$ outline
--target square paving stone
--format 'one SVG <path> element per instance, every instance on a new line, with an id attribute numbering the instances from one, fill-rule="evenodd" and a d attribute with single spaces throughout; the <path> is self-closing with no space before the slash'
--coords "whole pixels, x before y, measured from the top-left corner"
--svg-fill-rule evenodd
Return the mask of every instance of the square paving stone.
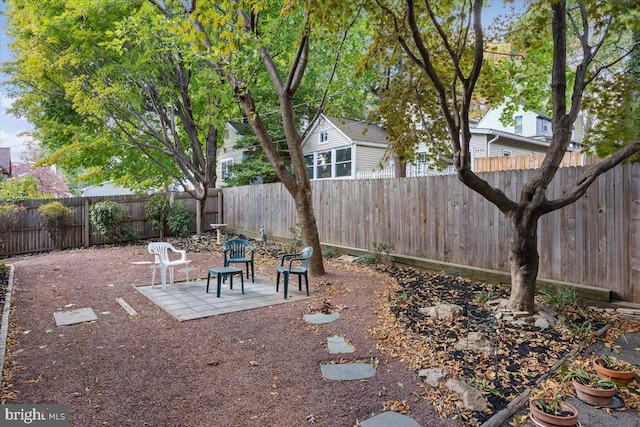
<path id="1" fill-rule="evenodd" d="M 58 312 L 54 312 L 54 317 L 57 326 L 64 326 L 87 322 L 99 320 L 96 315 L 92 308 L 80 308 L 80 309 Z"/>
<path id="2" fill-rule="evenodd" d="M 344 337 L 338 336 L 332 336 L 327 338 L 328 343 L 328 347 L 329 353 L 333 354 L 344 353 L 349 353 L 354 352 L 354 348 L 346 342 Z"/>
<path id="3" fill-rule="evenodd" d="M 375 369 L 371 364 L 361 363 L 346 363 L 344 364 L 321 364 L 321 371 L 322 375 L 325 379 L 338 381 L 355 380 L 359 380 L 373 377 L 375 374 Z"/>

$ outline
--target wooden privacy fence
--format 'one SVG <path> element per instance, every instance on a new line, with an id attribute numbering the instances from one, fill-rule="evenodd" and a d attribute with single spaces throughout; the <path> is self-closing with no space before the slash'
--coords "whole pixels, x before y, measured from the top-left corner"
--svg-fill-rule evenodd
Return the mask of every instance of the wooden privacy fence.
<path id="1" fill-rule="evenodd" d="M 493 205 L 458 181 L 456 175 L 374 180 L 321 180 L 312 182 L 314 207 L 322 243 L 368 250 L 375 241 L 391 244 L 395 254 L 509 272 L 508 255 L 511 234 L 510 223 Z M 625 164 L 615 168 L 599 178 L 582 198 L 570 206 L 542 217 L 539 221 L 540 278 L 598 287 L 612 290 L 615 298 L 640 303 L 640 164 Z M 256 233 L 263 224 L 268 235 L 289 238 L 298 221 L 293 200 L 280 183 L 223 189 L 225 219 L 231 228 Z M 535 170 L 510 170 L 480 174 L 491 184 L 497 186 L 513 199 Z M 550 200 L 575 184 L 583 168 L 561 168 L 549 189 Z"/>
<path id="2" fill-rule="evenodd" d="M 90 206 L 98 202 L 108 200 L 117 202 L 124 208 L 130 218 L 125 225 L 135 232 L 140 239 L 159 237 L 159 231 L 153 230 L 146 220 L 144 206 L 149 201 L 150 195 L 139 195 L 101 196 L 55 199 L 72 210 L 72 219 L 70 225 L 66 228 L 61 248 L 74 248 L 107 243 L 104 238 L 93 233 L 89 218 L 89 212 Z M 54 200 L 30 200 L 22 204 L 25 208 L 18 217 L 15 225 L 0 238 L 0 257 L 45 251 L 53 249 L 55 245 L 44 228 L 44 220 L 37 210 L 40 206 L 49 203 Z M 205 225 L 220 222 L 220 189 L 211 189 L 209 193 L 205 209 Z M 196 200 L 184 193 L 174 193 L 175 202 L 185 202 L 194 218 L 191 227 L 193 233 L 195 226 Z"/>
<path id="3" fill-rule="evenodd" d="M 532 169 L 540 167 L 544 159 L 545 154 L 532 154 L 530 155 L 508 156 L 497 157 L 477 158 L 473 160 L 473 168 L 475 172 L 491 172 L 507 170 Z M 596 155 L 588 155 L 577 152 L 566 152 L 559 167 L 569 167 L 588 166 L 594 164 L 600 160 Z"/>

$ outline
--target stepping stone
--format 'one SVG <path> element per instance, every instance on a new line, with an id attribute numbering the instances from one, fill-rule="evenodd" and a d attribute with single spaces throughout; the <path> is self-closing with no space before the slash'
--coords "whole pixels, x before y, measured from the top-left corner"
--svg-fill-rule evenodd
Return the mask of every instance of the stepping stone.
<path id="1" fill-rule="evenodd" d="M 364 427 L 386 427 L 390 426 L 399 427 L 421 427 L 414 419 L 399 413 L 391 411 L 387 411 L 366 420 L 362 421 L 361 426 Z"/>
<path id="2" fill-rule="evenodd" d="M 361 363 L 348 363 L 344 364 L 321 364 L 321 372 L 323 377 L 328 380 L 342 381 L 353 380 L 359 380 L 373 377 L 375 374 L 375 369 L 371 364 Z"/>
<path id="3" fill-rule="evenodd" d="M 333 336 L 327 338 L 328 343 L 328 347 L 329 353 L 333 354 L 344 353 L 350 353 L 355 351 L 353 347 L 345 341 L 345 338 L 340 336 Z"/>
<path id="4" fill-rule="evenodd" d="M 54 312 L 54 317 L 57 326 L 64 326 L 87 322 L 99 320 L 96 315 L 92 308 L 81 308 L 74 310 L 59 312 Z"/>
<path id="5" fill-rule="evenodd" d="M 327 314 L 321 313 L 317 313 L 305 314 L 303 318 L 307 323 L 316 324 L 322 324 L 329 323 L 339 318 L 340 316 L 338 312 Z"/>

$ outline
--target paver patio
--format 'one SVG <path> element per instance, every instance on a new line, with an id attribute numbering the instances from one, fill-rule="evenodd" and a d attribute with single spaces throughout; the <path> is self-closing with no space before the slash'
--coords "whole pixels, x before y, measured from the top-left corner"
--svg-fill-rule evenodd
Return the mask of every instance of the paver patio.
<path id="1" fill-rule="evenodd" d="M 255 283 L 245 279 L 245 294 L 241 294 L 240 280 L 234 280 L 234 289 L 229 289 L 229 281 L 223 284 L 220 298 L 216 298 L 215 283 L 211 286 L 208 293 L 206 293 L 206 280 L 190 281 L 188 285 L 184 283 L 167 284 L 164 292 L 160 285 L 150 286 L 136 286 L 137 290 L 179 321 L 191 320 L 233 312 L 280 304 L 309 298 L 305 292 L 298 292 L 297 288 L 289 291 L 288 299 L 284 299 L 283 292 L 276 292 L 275 283 L 266 277 L 255 275 Z"/>

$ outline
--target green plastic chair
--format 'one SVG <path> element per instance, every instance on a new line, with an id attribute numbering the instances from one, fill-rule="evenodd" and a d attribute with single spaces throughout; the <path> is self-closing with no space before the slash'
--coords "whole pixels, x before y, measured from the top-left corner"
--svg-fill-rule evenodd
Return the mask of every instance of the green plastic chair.
<path id="1" fill-rule="evenodd" d="M 251 279 L 253 283 L 255 283 L 254 276 L 254 249 L 250 242 L 243 239 L 233 239 L 223 243 L 224 267 L 229 267 L 229 264 L 234 263 L 244 263 L 246 267 L 246 276 L 249 280 L 249 265 L 251 268 Z"/>
<path id="2" fill-rule="evenodd" d="M 307 297 L 309 294 L 309 288 L 307 272 L 308 263 L 313 253 L 313 249 L 310 245 L 302 249 L 301 252 L 289 254 L 285 254 L 281 256 L 280 264 L 277 268 L 277 278 L 276 291 L 279 292 L 279 283 L 281 274 L 285 277 L 283 278 L 284 288 L 284 298 L 286 299 L 288 295 L 288 290 L 289 278 L 291 274 L 298 275 L 298 279 L 299 291 L 301 291 L 301 279 L 303 275 L 305 279 Z M 285 261 L 289 262 L 285 265 Z"/>

